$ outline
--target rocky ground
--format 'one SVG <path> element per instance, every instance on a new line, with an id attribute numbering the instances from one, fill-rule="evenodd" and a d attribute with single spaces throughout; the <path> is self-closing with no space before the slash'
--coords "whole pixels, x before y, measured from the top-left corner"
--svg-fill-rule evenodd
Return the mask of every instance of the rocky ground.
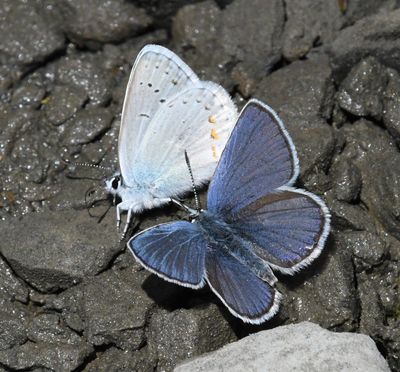
<path id="1" fill-rule="evenodd" d="M 31 0 L 0 0 L 0 220 L 0 370 L 61 371 L 170 370 L 181 360 L 213 350 L 256 331 L 305 320 L 314 322 L 329 330 L 370 334 L 393 371 L 400 370 L 400 149 L 400 5 L 394 0 L 327 0 L 221 0 L 200 2 L 145 0 Z M 231 316 L 208 290 L 192 291 L 169 284 L 141 269 L 118 240 L 113 209 L 100 223 L 85 210 L 85 191 L 101 183 L 104 173 L 70 169 L 60 160 L 64 157 L 117 168 L 116 146 L 122 101 L 131 66 L 142 45 L 159 42 L 180 54 L 202 78 L 217 81 L 230 91 L 240 108 L 250 96 L 260 98 L 278 111 L 285 122 L 300 154 L 301 174 L 298 185 L 324 197 L 333 215 L 333 227 L 325 252 L 309 269 L 294 277 L 280 276 L 279 290 L 285 295 L 280 313 L 271 321 L 259 327 L 245 325 Z M 185 216 L 172 207 L 143 214 L 139 229 Z"/>

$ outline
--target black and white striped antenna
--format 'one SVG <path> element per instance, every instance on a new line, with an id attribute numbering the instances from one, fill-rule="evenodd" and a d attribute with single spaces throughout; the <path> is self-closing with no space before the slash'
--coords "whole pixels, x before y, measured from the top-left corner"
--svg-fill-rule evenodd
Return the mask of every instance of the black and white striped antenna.
<path id="1" fill-rule="evenodd" d="M 193 174 L 189 159 L 187 151 L 185 149 L 184 153 L 185 155 L 185 159 L 189 172 L 191 178 L 192 186 L 195 198 L 196 209 L 200 214 L 201 208 L 200 203 L 195 185 Z"/>

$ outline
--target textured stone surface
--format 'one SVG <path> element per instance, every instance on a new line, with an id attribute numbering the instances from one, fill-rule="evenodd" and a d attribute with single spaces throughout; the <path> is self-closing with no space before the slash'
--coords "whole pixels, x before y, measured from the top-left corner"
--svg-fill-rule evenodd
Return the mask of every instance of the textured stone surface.
<path id="1" fill-rule="evenodd" d="M 13 370 L 30 369 L 36 368 L 40 370 L 55 370 L 65 372 L 73 370 L 80 366 L 84 361 L 94 350 L 87 344 L 83 343 L 75 345 L 61 344 L 56 344 L 36 343 L 28 341 L 24 344 L 8 350 L 0 351 L 0 363 Z"/>
<path id="2" fill-rule="evenodd" d="M 64 37 L 61 32 L 50 25 L 48 21 L 38 8 L 36 8 L 33 1 L 29 2 L 21 0 L 5 0 L 1 2 L 0 11 L 0 32 L 2 36 L 0 43 L 0 60 L 11 63 L 26 64 L 39 63 L 43 61 L 48 57 L 58 51 L 63 49 L 65 42 Z"/>
<path id="3" fill-rule="evenodd" d="M 329 65 L 329 61 L 324 55 L 313 60 L 303 61 L 297 61 L 276 71 L 263 79 L 260 83 L 256 92 L 255 96 L 263 100 L 279 114 L 289 129 L 296 126 L 311 127 L 316 121 L 316 126 L 320 126 L 316 118 L 329 118 L 333 106 L 334 90 L 332 72 Z"/>
<path id="4" fill-rule="evenodd" d="M 357 272 L 365 271 L 381 264 L 383 261 L 387 252 L 388 245 L 384 240 L 377 235 L 367 232 L 350 231 L 345 233 L 338 234 L 336 237 L 337 244 L 340 250 L 351 252 L 354 264 Z"/>
<path id="5" fill-rule="evenodd" d="M 374 56 L 381 62 L 390 67 L 396 68 L 398 65 L 398 60 L 400 56 L 400 47 L 397 41 L 398 30 L 400 23 L 400 8 L 391 12 L 385 12 L 380 14 L 376 14 L 359 20 L 353 25 L 342 30 L 336 39 L 333 43 L 331 48 L 332 64 L 334 71 L 339 80 L 343 79 L 353 66 L 363 59 L 369 56 Z"/>
<path id="6" fill-rule="evenodd" d="M 102 43 L 111 42 L 117 42 L 133 36 L 138 33 L 143 31 L 151 23 L 151 19 L 144 10 L 125 0 L 93 0 L 82 2 L 78 0 L 62 0 L 57 4 L 62 15 L 64 27 L 68 37 L 80 44 L 92 45 L 96 42 Z M 87 12 L 88 7 L 95 11 Z"/>
<path id="7" fill-rule="evenodd" d="M 27 332 L 26 328 L 28 323 L 28 313 L 23 307 L 18 304 L 14 304 L 5 300 L 1 301 L 0 318 L 0 351 L 9 349 L 15 346 L 21 345 L 26 342 L 27 338 Z"/>
<path id="8" fill-rule="evenodd" d="M 145 348 L 135 352 L 128 351 L 130 352 L 120 350 L 114 347 L 113 348 L 108 349 L 97 358 L 86 366 L 84 370 L 86 372 L 105 372 L 130 371 L 153 372 L 156 361 L 152 359 Z"/>
<path id="9" fill-rule="evenodd" d="M 399 74 L 396 70 L 390 69 L 387 71 L 388 75 L 388 83 L 385 90 L 384 95 L 384 101 L 383 122 L 386 127 L 395 140 L 398 146 L 400 146 L 400 78 Z"/>
<path id="10" fill-rule="evenodd" d="M 29 215 L 18 222 L 10 220 L 2 224 L 1 229 L 7 234 L 2 234 L 3 238 L 0 247 L 1 254 L 5 257 L 12 268 L 17 274 L 31 285 L 43 292 L 55 292 L 69 287 L 79 282 L 85 277 L 94 275 L 105 269 L 119 250 L 118 236 L 115 232 L 114 216 L 109 216 L 100 225 L 90 218 L 86 211 L 68 211 L 33 215 Z"/>
<path id="11" fill-rule="evenodd" d="M 113 117 L 112 112 L 106 108 L 94 107 L 80 112 L 65 124 L 65 131 L 63 134 L 63 143 L 70 146 L 88 143 L 100 136 L 110 128 Z"/>
<path id="12" fill-rule="evenodd" d="M 354 278 L 350 250 L 346 247 L 338 246 L 335 242 L 337 236 L 332 234 L 327 246 L 326 250 L 319 260 L 306 271 L 301 278 L 297 277 L 285 277 L 281 282 L 287 287 L 282 290 L 284 297 L 284 303 L 282 311 L 289 317 L 290 323 L 301 321 L 311 321 L 319 324 L 325 328 L 352 331 L 356 325 L 357 313 L 356 284 Z"/>
<path id="13" fill-rule="evenodd" d="M 359 196 L 361 189 L 362 179 L 360 170 L 350 161 L 346 160 L 342 158 L 337 158 L 341 160 L 339 160 L 332 165 L 331 170 L 333 173 L 335 195 L 338 201 L 352 202 L 356 201 Z"/>
<path id="14" fill-rule="evenodd" d="M 13 272 L 7 263 L 0 257 L 0 303 L 3 303 L 3 301 L 8 300 L 14 301 L 15 300 L 22 302 L 27 302 L 28 298 L 28 289 L 25 285 Z"/>
<path id="15" fill-rule="evenodd" d="M 383 96 L 387 83 L 387 75 L 383 66 L 374 58 L 371 57 L 362 61 L 352 69 L 348 76 L 341 85 L 338 95 L 338 101 L 341 108 L 356 116 L 362 117 L 363 116 L 371 117 L 379 120 L 381 118 L 383 109 Z"/>
<path id="16" fill-rule="evenodd" d="M 57 85 L 46 99 L 44 105 L 44 109 L 46 113 L 47 118 L 55 125 L 59 125 L 63 123 L 78 111 L 83 105 L 88 98 L 86 92 L 81 88 L 72 86 L 64 85 Z"/>
<path id="17" fill-rule="evenodd" d="M 400 240 L 400 232 L 399 223 L 400 217 L 399 212 L 400 204 L 400 154 L 397 149 L 392 138 L 384 131 L 380 128 L 367 121 L 361 120 L 351 126 L 346 126 L 347 143 L 344 152 L 345 156 L 352 159 L 361 172 L 362 178 L 362 188 L 360 196 L 361 200 L 367 205 L 371 214 L 378 219 L 388 232 Z M 386 176 L 381 178 L 382 171 Z"/>
<path id="18" fill-rule="evenodd" d="M 307 55 L 312 48 L 316 45 L 322 45 L 326 47 L 335 37 L 344 22 L 344 18 L 336 2 L 327 2 L 323 0 L 285 0 L 287 21 L 285 23 L 283 38 L 283 56 L 289 60 L 295 60 Z"/>
<path id="19" fill-rule="evenodd" d="M 62 59 L 58 66 L 56 73 L 56 81 L 63 84 L 68 84 L 83 88 L 89 97 L 91 105 L 105 105 L 111 98 L 111 76 L 106 74 L 95 55 L 87 55 L 86 58 L 80 58 L 76 56 L 73 56 Z"/>
<path id="20" fill-rule="evenodd" d="M 165 370 L 172 370 L 173 366 L 179 361 L 205 353 L 216 349 L 229 342 L 237 339 L 234 333 L 216 305 L 212 304 L 211 305 L 190 309 L 191 310 L 179 309 L 172 312 L 164 310 L 156 312 L 151 318 L 148 336 L 148 341 L 150 352 L 158 358 L 158 368 Z"/>
<path id="21" fill-rule="evenodd" d="M 331 212 L 333 224 L 337 228 L 343 230 L 367 231 L 376 232 L 376 227 L 372 216 L 363 208 L 357 204 L 351 204 L 334 199 L 332 193 L 327 193 L 326 198 L 327 204 Z"/>
<path id="22" fill-rule="evenodd" d="M 63 312 L 63 318 L 70 328 L 80 331 L 84 328 L 87 339 L 96 346 L 112 344 L 123 350 L 137 350 L 144 342 L 144 329 L 149 312 L 153 306 L 153 302 L 141 288 L 142 283 L 148 274 L 143 271 L 139 273 L 131 268 L 120 271 L 108 271 L 93 278 L 85 281 L 81 284 L 66 291 L 53 301 L 49 306 Z"/>
<path id="23" fill-rule="evenodd" d="M 284 16 L 282 0 L 274 0 L 267 3 L 260 0 L 249 2 L 242 0 L 231 2 L 225 9 L 221 10 L 211 1 L 185 6 L 176 15 L 172 29 L 174 41 L 177 46 L 185 55 L 190 64 L 209 79 L 218 81 L 229 87 L 232 83 L 225 75 L 226 71 L 231 72 L 233 79 L 239 86 L 240 91 L 247 96 L 253 92 L 258 79 L 265 75 L 281 57 L 281 39 L 283 30 Z M 260 44 L 256 38 L 249 38 L 248 35 L 262 35 L 263 42 Z M 255 54 L 259 55 L 257 59 L 250 58 Z M 252 22 L 246 22 L 249 18 Z"/>
<path id="24" fill-rule="evenodd" d="M 28 83 L 19 87 L 14 91 L 12 99 L 13 104 L 18 107 L 28 106 L 29 107 L 38 108 L 40 105 L 42 100 L 46 93 L 44 88 L 34 84 Z"/>
<path id="25" fill-rule="evenodd" d="M 215 352 L 178 366 L 174 371 L 183 372 L 187 371 L 196 372 L 259 370 L 265 370 L 266 366 L 272 370 L 323 371 L 343 370 L 376 372 L 381 371 L 389 372 L 390 369 L 371 338 L 360 334 L 330 332 L 312 323 L 304 322 L 298 324 L 279 327 L 272 330 L 263 331 L 226 346 Z"/>

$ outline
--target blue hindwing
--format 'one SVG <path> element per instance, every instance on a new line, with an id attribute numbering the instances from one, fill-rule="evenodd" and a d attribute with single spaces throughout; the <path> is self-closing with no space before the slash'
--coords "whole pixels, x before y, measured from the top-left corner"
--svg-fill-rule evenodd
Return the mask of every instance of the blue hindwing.
<path id="1" fill-rule="evenodd" d="M 206 279 L 211 288 L 233 315 L 249 323 L 258 324 L 270 318 L 275 314 L 279 307 L 280 295 L 272 286 L 255 275 L 251 269 L 241 263 L 222 247 L 209 245 L 206 257 Z"/>

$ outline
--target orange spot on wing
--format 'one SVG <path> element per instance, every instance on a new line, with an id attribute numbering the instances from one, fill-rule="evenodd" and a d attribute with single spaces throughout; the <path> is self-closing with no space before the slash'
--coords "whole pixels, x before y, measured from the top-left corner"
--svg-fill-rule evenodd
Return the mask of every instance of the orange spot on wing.
<path id="1" fill-rule="evenodd" d="M 216 148 L 216 147 L 213 143 L 212 146 L 212 154 L 215 159 L 218 159 Z"/>
<path id="2" fill-rule="evenodd" d="M 217 132 L 213 127 L 211 130 L 211 137 L 216 140 L 220 139 L 220 137 Z"/>

